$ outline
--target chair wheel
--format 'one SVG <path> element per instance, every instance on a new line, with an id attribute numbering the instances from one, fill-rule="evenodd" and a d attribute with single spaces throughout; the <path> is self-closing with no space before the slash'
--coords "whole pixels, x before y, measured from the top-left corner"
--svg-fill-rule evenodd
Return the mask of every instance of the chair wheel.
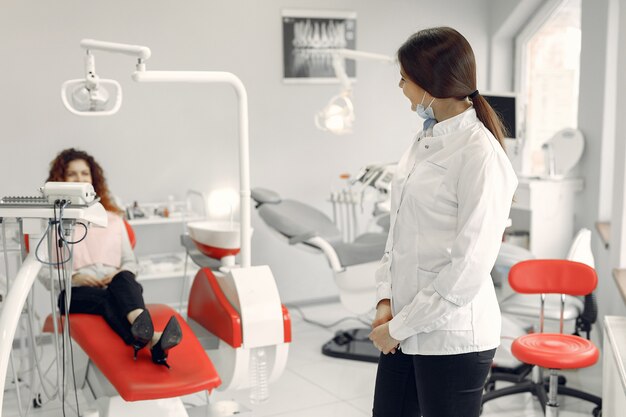
<path id="1" fill-rule="evenodd" d="M 601 417 L 602 415 L 602 409 L 598 406 L 594 408 L 592 412 L 593 417 Z"/>
<path id="2" fill-rule="evenodd" d="M 566 385 L 567 381 L 566 377 L 562 375 L 559 375 L 558 378 L 558 384 L 562 386 Z"/>
<path id="3" fill-rule="evenodd" d="M 495 390 L 495 381 L 490 381 L 486 383 L 484 388 L 485 392 L 490 392 Z"/>

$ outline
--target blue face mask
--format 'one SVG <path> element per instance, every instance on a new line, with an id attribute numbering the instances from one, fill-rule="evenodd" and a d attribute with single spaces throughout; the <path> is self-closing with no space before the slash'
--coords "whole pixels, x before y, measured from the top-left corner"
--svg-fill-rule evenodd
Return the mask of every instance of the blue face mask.
<path id="1" fill-rule="evenodd" d="M 425 97 L 426 93 L 425 91 L 422 100 L 416 107 L 416 112 L 424 121 L 423 129 L 426 130 L 438 122 L 435 118 L 433 109 L 431 106 L 435 99 L 434 97 L 425 109 L 423 104 Z"/>

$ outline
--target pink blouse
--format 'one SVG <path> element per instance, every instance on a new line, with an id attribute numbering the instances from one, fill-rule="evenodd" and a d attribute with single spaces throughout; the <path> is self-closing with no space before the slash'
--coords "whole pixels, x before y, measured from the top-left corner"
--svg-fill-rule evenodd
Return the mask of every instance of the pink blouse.
<path id="1" fill-rule="evenodd" d="M 122 242 L 123 234 L 127 233 L 122 218 L 118 215 L 111 212 L 107 212 L 108 218 L 108 225 L 106 228 L 96 227 L 90 227 L 86 238 L 82 241 L 74 245 L 73 252 L 73 267 L 75 271 L 90 265 L 99 264 L 119 268 L 122 261 Z M 74 235 L 79 237 L 83 230 L 78 226 L 75 230 Z"/>

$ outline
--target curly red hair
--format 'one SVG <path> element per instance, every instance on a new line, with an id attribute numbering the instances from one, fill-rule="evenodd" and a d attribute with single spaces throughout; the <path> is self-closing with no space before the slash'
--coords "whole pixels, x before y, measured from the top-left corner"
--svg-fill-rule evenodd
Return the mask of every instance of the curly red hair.
<path id="1" fill-rule="evenodd" d="M 85 160 L 90 169 L 92 180 L 92 184 L 96 193 L 100 198 L 100 202 L 106 210 L 118 213 L 124 213 L 114 202 L 110 194 L 106 181 L 102 167 L 98 164 L 92 156 L 83 151 L 72 148 L 62 150 L 50 164 L 50 169 L 47 181 L 51 181 L 64 182 L 66 178 L 66 172 L 69 164 L 75 160 Z"/>

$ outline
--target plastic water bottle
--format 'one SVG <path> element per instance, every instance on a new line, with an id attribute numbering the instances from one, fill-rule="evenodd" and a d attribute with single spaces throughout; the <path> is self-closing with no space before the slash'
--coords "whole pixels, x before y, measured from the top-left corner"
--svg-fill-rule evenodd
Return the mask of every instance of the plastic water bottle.
<path id="1" fill-rule="evenodd" d="M 251 384 L 250 401 L 253 404 L 257 404 L 265 402 L 269 399 L 268 374 L 268 360 L 266 350 L 262 347 L 252 349 L 250 360 L 250 386 Z"/>

